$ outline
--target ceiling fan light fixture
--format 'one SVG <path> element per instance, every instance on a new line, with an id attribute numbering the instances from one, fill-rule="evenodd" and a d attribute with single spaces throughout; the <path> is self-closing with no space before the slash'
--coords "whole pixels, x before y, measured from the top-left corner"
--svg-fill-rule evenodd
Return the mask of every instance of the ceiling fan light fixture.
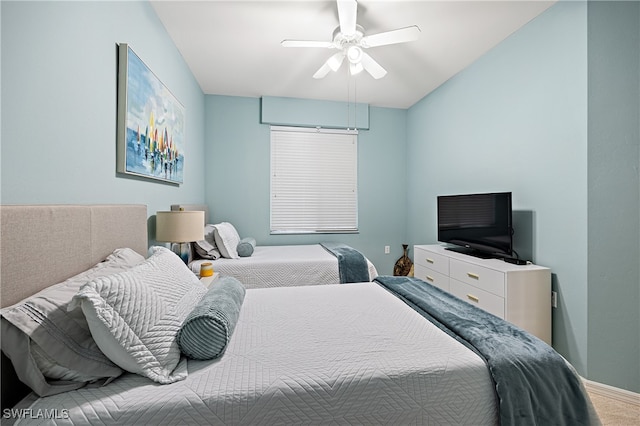
<path id="1" fill-rule="evenodd" d="M 346 54 L 351 64 L 359 64 L 362 59 L 363 55 L 363 53 L 362 48 L 356 45 L 351 46 L 347 48 L 347 52 Z"/>
<path id="2" fill-rule="evenodd" d="M 324 78 L 330 71 L 337 72 L 346 58 L 348 58 L 350 75 L 356 75 L 364 70 L 376 80 L 385 76 L 388 72 L 363 50 L 373 47 L 397 44 L 417 40 L 420 34 L 419 26 L 411 26 L 365 36 L 364 28 L 357 23 L 357 13 L 358 5 L 357 0 L 337 0 L 338 15 L 339 25 L 334 29 L 332 41 L 283 40 L 281 44 L 285 47 L 315 47 L 336 49 L 340 52 L 330 56 L 312 77 L 316 79 Z"/>

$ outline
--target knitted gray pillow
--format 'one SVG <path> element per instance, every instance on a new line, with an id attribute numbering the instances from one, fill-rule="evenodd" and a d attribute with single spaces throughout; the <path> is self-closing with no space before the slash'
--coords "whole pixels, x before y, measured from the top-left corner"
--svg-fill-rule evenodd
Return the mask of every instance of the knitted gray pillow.
<path id="1" fill-rule="evenodd" d="M 214 282 L 209 290 L 186 318 L 178 334 L 177 338 L 180 349 L 183 354 L 193 359 L 205 360 L 219 357 L 223 354 L 235 328 L 246 291 L 242 283 L 233 277 L 225 276 Z"/>
<path id="2" fill-rule="evenodd" d="M 237 252 L 240 257 L 248 257 L 253 254 L 256 243 L 255 238 L 248 237 L 240 240 L 237 247 Z"/>

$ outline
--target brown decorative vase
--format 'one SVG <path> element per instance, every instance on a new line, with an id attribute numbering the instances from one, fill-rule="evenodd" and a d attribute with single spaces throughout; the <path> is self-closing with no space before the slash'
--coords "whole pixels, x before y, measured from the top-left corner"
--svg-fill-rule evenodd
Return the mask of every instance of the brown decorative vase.
<path id="1" fill-rule="evenodd" d="M 403 256 L 399 258 L 395 264 L 393 274 L 395 276 L 408 276 L 413 266 L 413 262 L 408 256 L 408 247 L 407 243 L 402 245 L 404 253 Z"/>

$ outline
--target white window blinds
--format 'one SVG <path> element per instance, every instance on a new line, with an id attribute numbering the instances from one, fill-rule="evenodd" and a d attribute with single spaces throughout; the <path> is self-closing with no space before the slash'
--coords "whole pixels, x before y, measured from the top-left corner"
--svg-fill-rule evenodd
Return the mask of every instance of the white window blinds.
<path id="1" fill-rule="evenodd" d="M 357 214 L 357 131 L 297 128 L 271 126 L 271 233 L 325 233 L 356 232 L 358 227 Z"/>

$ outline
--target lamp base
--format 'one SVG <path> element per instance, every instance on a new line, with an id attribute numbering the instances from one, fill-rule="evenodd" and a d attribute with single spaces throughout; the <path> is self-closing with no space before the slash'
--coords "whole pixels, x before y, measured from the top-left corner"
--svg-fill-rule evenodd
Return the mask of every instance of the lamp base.
<path id="1" fill-rule="evenodd" d="M 187 263 L 188 265 L 189 257 L 189 243 L 172 243 L 171 250 L 182 259 L 186 266 Z"/>

